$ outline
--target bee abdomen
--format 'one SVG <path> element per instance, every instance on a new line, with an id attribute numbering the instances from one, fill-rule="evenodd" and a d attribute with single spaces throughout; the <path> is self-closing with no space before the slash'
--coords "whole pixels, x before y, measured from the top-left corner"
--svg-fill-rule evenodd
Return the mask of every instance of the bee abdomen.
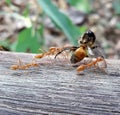
<path id="1" fill-rule="evenodd" d="M 79 57 L 78 57 L 73 54 L 70 59 L 71 63 L 76 63 L 80 61 L 81 61 Z"/>

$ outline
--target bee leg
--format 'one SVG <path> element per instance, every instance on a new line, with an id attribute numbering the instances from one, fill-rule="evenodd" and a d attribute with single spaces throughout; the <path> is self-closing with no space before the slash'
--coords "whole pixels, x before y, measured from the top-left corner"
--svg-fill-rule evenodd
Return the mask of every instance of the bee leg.
<path id="1" fill-rule="evenodd" d="M 86 65 L 87 64 L 86 60 L 82 60 L 76 63 L 72 63 L 70 64 L 74 67 L 77 67 L 81 65 L 81 64 Z"/>
<path id="2" fill-rule="evenodd" d="M 56 54 L 54 58 L 55 58 L 64 51 L 67 50 L 71 49 L 69 48 L 64 48 Z"/>
<path id="3" fill-rule="evenodd" d="M 94 45 L 90 47 L 93 49 L 94 49 L 98 47 L 99 46 L 94 46 Z"/>
<path id="4" fill-rule="evenodd" d="M 75 46 L 71 46 L 69 47 L 65 47 L 60 51 L 56 54 L 54 58 L 55 58 L 64 51 L 68 50 L 73 51 L 74 51 L 78 48 L 80 48 Z"/>

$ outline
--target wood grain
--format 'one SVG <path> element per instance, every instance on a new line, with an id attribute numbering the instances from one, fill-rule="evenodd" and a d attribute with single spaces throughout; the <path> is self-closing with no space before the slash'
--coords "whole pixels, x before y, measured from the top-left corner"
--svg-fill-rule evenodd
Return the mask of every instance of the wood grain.
<path id="1" fill-rule="evenodd" d="M 9 114 L 14 115 L 37 115 L 43 114 L 48 115 L 46 114 L 57 115 L 82 115 L 86 114 L 97 115 L 120 115 L 120 60 L 107 60 L 108 63 L 107 74 L 103 72 L 99 71 L 95 72 L 92 70 L 86 70 L 83 74 L 79 75 L 76 74 L 76 68 L 71 66 L 69 63 L 60 61 L 54 61 L 53 59 L 51 63 L 48 63 L 50 59 L 46 59 L 38 60 L 40 67 L 35 67 L 24 70 L 10 70 L 10 66 L 16 63 L 18 58 L 22 59 L 24 63 L 25 62 L 30 62 L 35 54 L 3 52 L 1 50 L 0 55 L 0 115 L 7 115 Z"/>

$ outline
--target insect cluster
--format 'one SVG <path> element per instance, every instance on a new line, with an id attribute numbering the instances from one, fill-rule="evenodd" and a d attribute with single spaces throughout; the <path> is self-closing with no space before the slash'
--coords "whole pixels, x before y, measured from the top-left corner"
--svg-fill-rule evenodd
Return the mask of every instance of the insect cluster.
<path id="1" fill-rule="evenodd" d="M 78 46 L 70 46 L 58 48 L 59 47 L 50 47 L 48 52 L 43 53 L 39 54 L 38 54 L 34 57 L 35 59 L 38 58 L 40 59 L 47 56 L 54 55 L 54 58 L 58 58 L 56 57 L 61 54 L 63 52 L 68 50 L 68 51 L 72 52 L 72 54 L 70 58 L 70 62 L 73 64 L 75 64 L 82 61 L 85 57 L 95 58 L 96 59 L 92 60 L 85 64 L 80 64 L 77 68 L 77 72 L 80 72 L 88 68 L 93 67 L 97 67 L 99 62 L 103 62 L 105 66 L 103 67 L 107 67 L 106 61 L 105 60 L 103 56 L 99 50 L 98 51 L 98 46 L 95 45 L 96 36 L 95 35 L 91 30 L 89 30 L 85 33 L 84 33 L 79 42 L 80 45 Z M 21 63 L 20 60 L 18 65 L 13 65 L 12 64 L 11 69 L 24 69 L 34 66 L 32 67 L 40 66 L 36 63 L 32 63 L 34 62 L 27 64 L 24 65 L 19 63 Z"/>

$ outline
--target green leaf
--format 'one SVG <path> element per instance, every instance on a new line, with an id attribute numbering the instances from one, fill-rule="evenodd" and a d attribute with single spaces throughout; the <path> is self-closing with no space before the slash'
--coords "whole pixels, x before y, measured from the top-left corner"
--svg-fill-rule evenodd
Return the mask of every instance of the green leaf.
<path id="1" fill-rule="evenodd" d="M 65 34 L 68 38 L 72 44 L 76 45 L 77 44 L 77 40 L 80 35 L 80 31 L 79 30 L 71 21 L 66 15 L 59 11 L 57 7 L 50 1 L 52 0 L 38 0 L 39 5 L 41 6 L 44 11 L 52 20 L 52 22 L 53 20 L 60 29 L 61 27 L 61 29 Z"/>
<path id="2" fill-rule="evenodd" d="M 119 30 L 120 28 L 120 23 L 117 23 L 116 26 Z"/>
<path id="3" fill-rule="evenodd" d="M 83 25 L 85 26 L 82 26 L 79 28 L 81 33 L 85 33 L 83 32 L 87 31 L 87 26 Z"/>
<path id="4" fill-rule="evenodd" d="M 22 14 L 24 15 L 22 16 L 28 17 L 30 13 L 29 9 L 29 5 L 28 3 L 24 10 Z"/>
<path id="5" fill-rule="evenodd" d="M 34 28 L 28 28 L 19 33 L 17 42 L 13 45 L 16 45 L 14 47 L 17 52 L 24 52 L 29 51 L 35 53 L 37 52 L 40 46 L 39 41 L 37 35 L 37 33 L 32 29 Z"/>
<path id="6" fill-rule="evenodd" d="M 5 2 L 9 5 L 11 5 L 11 2 L 13 1 L 9 0 L 5 0 Z"/>

